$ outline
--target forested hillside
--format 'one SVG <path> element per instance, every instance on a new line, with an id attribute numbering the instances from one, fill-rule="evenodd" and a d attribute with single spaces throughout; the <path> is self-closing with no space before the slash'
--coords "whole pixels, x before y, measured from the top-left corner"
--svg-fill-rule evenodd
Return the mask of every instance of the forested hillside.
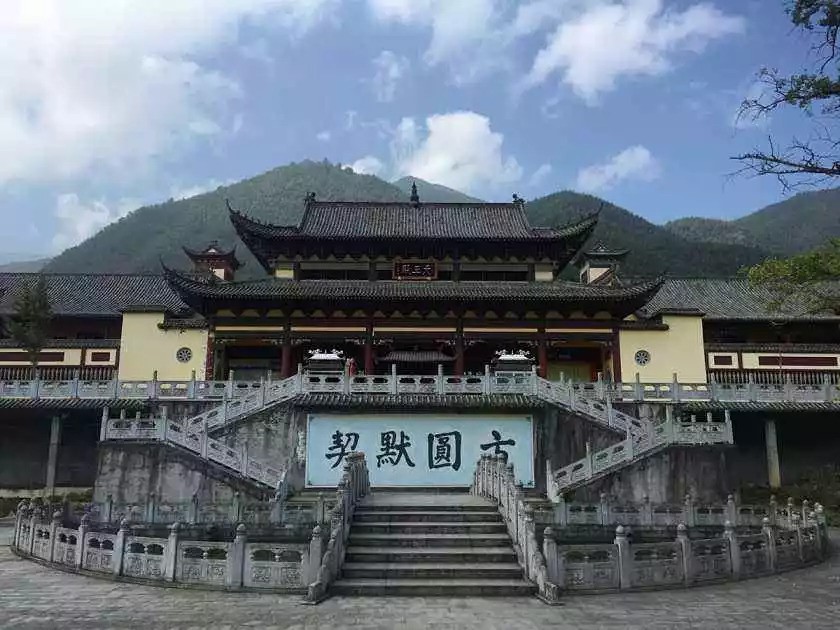
<path id="1" fill-rule="evenodd" d="M 106 228 L 83 243 L 60 254 L 47 264 L 46 271 L 75 272 L 159 272 L 161 258 L 168 264 L 185 269 L 189 264 L 180 247 L 200 248 L 216 238 L 225 246 L 237 245 L 238 255 L 246 264 L 239 277 L 254 277 L 264 273 L 247 250 L 238 240 L 228 218 L 225 198 L 236 208 L 260 220 L 289 225 L 299 221 L 306 192 L 315 191 L 319 199 L 392 201 L 407 200 L 413 178 L 405 178 L 393 184 L 327 162 L 305 162 L 288 165 L 203 195 L 141 208 Z M 769 255 L 805 250 L 818 237 L 840 236 L 840 214 L 833 210 L 835 201 L 840 201 L 840 190 L 798 196 L 729 224 L 712 238 L 704 238 L 713 228 L 684 222 L 660 226 L 596 197 L 565 191 L 530 201 L 525 207 L 533 226 L 562 226 L 602 207 L 600 222 L 593 240 L 602 240 L 611 246 L 631 249 L 624 272 L 635 275 L 651 275 L 666 272 L 681 275 L 722 276 L 736 274 L 742 267 L 756 263 Z M 421 201 L 475 201 L 472 197 L 445 187 L 417 180 Z M 806 217 L 820 217 L 820 234 L 815 234 Z M 754 236 L 741 238 L 741 230 Z"/>

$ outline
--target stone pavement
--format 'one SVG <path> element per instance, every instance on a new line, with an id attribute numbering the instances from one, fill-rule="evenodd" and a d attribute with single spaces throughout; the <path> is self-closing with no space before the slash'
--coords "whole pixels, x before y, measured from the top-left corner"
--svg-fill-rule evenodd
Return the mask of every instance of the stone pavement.
<path id="1" fill-rule="evenodd" d="M 12 530 L 0 527 L 0 628 L 122 628 L 269 628 L 300 629 L 343 628 L 372 629 L 413 628 L 434 630 L 572 628 L 625 628 L 630 629 L 691 628 L 721 630 L 728 628 L 840 629 L 840 557 L 819 566 L 764 579 L 693 589 L 566 598 L 562 607 L 549 607 L 532 598 L 488 599 L 410 598 L 333 598 L 316 607 L 301 605 L 299 597 L 246 593 L 230 593 L 141 586 L 63 573 L 14 557 L 6 545 Z M 840 531 L 833 532 L 837 541 Z"/>

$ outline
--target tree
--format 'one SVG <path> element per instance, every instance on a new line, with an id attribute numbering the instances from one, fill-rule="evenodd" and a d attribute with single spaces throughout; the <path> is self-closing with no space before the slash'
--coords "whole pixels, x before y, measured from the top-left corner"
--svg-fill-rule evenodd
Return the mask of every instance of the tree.
<path id="1" fill-rule="evenodd" d="M 836 281 L 840 276 L 840 239 L 832 239 L 825 245 L 815 250 L 785 259 L 770 259 L 747 270 L 749 281 L 755 286 L 768 289 L 773 296 L 772 308 L 779 311 L 802 310 L 809 312 L 830 311 L 840 314 L 840 295 L 836 287 Z"/>
<path id="2" fill-rule="evenodd" d="M 38 359 L 47 339 L 49 326 L 52 315 L 45 278 L 42 274 L 38 274 L 37 279 L 34 283 L 24 283 L 14 305 L 13 313 L 7 326 L 9 336 L 26 351 L 30 362 L 33 368 L 37 369 Z"/>
<path id="3" fill-rule="evenodd" d="M 765 68 L 758 73 L 758 84 L 765 89 L 760 97 L 743 100 L 739 113 L 739 119 L 759 120 L 782 108 L 790 107 L 799 109 L 813 120 L 813 129 L 808 139 L 793 138 L 786 146 L 770 137 L 768 149 L 758 149 L 733 157 L 743 165 L 738 172 L 757 176 L 774 174 L 785 189 L 805 184 L 824 184 L 840 176 L 840 142 L 835 127 L 840 110 L 840 76 L 838 72 L 838 32 L 840 28 L 840 0 L 788 0 L 787 11 L 796 29 L 808 35 L 814 42 L 811 47 L 812 68 L 801 73 L 785 76 L 775 69 Z"/>

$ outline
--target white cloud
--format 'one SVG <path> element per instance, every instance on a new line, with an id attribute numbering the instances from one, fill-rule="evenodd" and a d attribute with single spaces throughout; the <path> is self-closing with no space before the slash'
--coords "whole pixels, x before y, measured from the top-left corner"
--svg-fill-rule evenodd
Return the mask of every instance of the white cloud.
<path id="1" fill-rule="evenodd" d="M 109 204 L 102 200 L 83 202 L 74 192 L 58 195 L 54 212 L 58 225 L 52 240 L 52 246 L 54 253 L 58 253 L 69 247 L 77 245 L 93 235 L 107 225 L 125 216 L 142 204 L 136 199 L 121 199 L 115 204 Z"/>
<path id="2" fill-rule="evenodd" d="M 502 150 L 504 137 L 501 133 L 492 131 L 489 118 L 471 111 L 460 111 L 430 116 L 426 120 L 425 128 L 420 128 L 412 118 L 404 118 L 398 126 L 392 144 L 393 171 L 395 177 L 410 175 L 457 189 L 477 194 L 522 179 L 522 169 L 514 157 L 504 155 Z"/>
<path id="3" fill-rule="evenodd" d="M 657 179 L 661 172 L 661 167 L 656 159 L 646 147 L 639 145 L 628 148 L 613 157 L 603 164 L 592 165 L 581 170 L 577 177 L 577 187 L 581 190 L 589 192 L 602 191 L 613 187 L 621 181 L 632 179 L 644 181 L 651 181 Z"/>
<path id="4" fill-rule="evenodd" d="M 361 174 L 380 175 L 385 171 L 386 167 L 382 161 L 374 156 L 369 155 L 355 161 L 349 167 L 355 172 Z"/>
<path id="5" fill-rule="evenodd" d="M 384 103 L 394 101 L 397 84 L 406 74 L 410 65 L 409 60 L 403 56 L 399 56 L 388 50 L 383 50 L 373 60 L 375 73 L 371 83 L 377 100 Z"/>
<path id="6" fill-rule="evenodd" d="M 236 44 L 240 25 L 257 22 L 261 28 L 281 27 L 292 36 L 299 35 L 327 15 L 334 0 L 146 0 L 140 4 L 132 0 L 7 0 L 0 26 L 0 172 L 0 186 L 11 181 L 51 181 L 107 171 L 125 175 L 172 156 L 197 141 L 237 126 L 229 105 L 243 94 L 235 81 L 210 65 L 213 51 Z"/>
<path id="7" fill-rule="evenodd" d="M 529 187 L 536 187 L 542 184 L 546 178 L 550 176 L 552 172 L 552 167 L 550 164 L 544 163 L 536 169 L 529 179 L 528 182 Z"/>
<path id="8" fill-rule="evenodd" d="M 327 142 L 331 140 L 332 135 L 329 130 L 324 130 L 316 134 L 316 139 L 321 142 Z"/>
<path id="9" fill-rule="evenodd" d="M 597 0 L 587 4 L 586 8 L 573 17 L 562 21 L 548 38 L 545 47 L 538 52 L 524 83 L 525 88 L 543 83 L 555 74 L 579 96 L 592 103 L 601 94 L 614 89 L 619 79 L 626 77 L 661 75 L 672 68 L 674 54 L 685 51 L 700 53 L 709 41 L 744 31 L 744 21 L 741 17 L 726 14 L 709 3 L 694 4 L 683 11 L 665 10 L 663 0 L 626 0 L 619 2 Z"/>

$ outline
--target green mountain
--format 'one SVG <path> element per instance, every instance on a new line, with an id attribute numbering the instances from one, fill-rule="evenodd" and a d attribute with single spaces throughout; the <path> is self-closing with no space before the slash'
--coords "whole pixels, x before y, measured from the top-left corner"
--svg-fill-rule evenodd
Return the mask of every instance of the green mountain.
<path id="1" fill-rule="evenodd" d="M 422 201 L 433 202 L 468 203 L 482 202 L 483 200 L 470 196 L 451 188 L 441 185 L 432 183 L 419 178 L 408 176 L 392 182 L 393 184 L 407 195 L 411 193 L 412 184 L 416 183 L 419 197 Z"/>
<path id="2" fill-rule="evenodd" d="M 315 191 L 319 199 L 395 201 L 407 199 L 413 177 L 405 178 L 394 184 L 326 162 L 307 161 L 281 167 L 255 177 L 191 198 L 167 202 L 138 209 L 81 244 L 60 254 L 46 265 L 45 272 L 159 272 L 161 260 L 178 268 L 189 268 L 189 262 L 180 247 L 202 248 L 213 239 L 225 246 L 238 245 L 237 254 L 246 265 L 238 277 L 251 278 L 263 275 L 261 268 L 237 238 L 228 218 L 225 198 L 235 207 L 262 221 L 284 224 L 296 223 L 302 214 L 306 192 Z M 559 226 L 601 209 L 601 217 L 593 241 L 601 240 L 610 246 L 632 250 L 624 268 L 626 274 L 647 276 L 667 272 L 678 275 L 707 276 L 733 275 L 743 267 L 796 247 L 804 250 L 817 236 L 802 237 L 793 226 L 811 234 L 803 217 L 828 215 L 834 197 L 840 199 L 840 190 L 802 195 L 727 225 L 727 234 L 720 233 L 714 238 L 698 238 L 698 234 L 712 233 L 708 226 L 688 233 L 685 227 L 657 226 L 626 210 L 593 196 L 564 191 L 531 201 L 525 207 L 534 226 Z M 420 201 L 477 201 L 463 193 L 417 179 Z M 833 225 L 823 216 L 820 240 L 840 234 L 840 224 Z M 733 236 L 732 224 L 745 225 L 744 234 L 766 234 L 760 237 Z"/>
<path id="3" fill-rule="evenodd" d="M 529 202 L 525 207 L 532 225 L 559 226 L 600 210 L 600 218 L 592 242 L 600 240 L 611 247 L 629 249 L 630 253 L 622 267 L 624 274 L 648 276 L 667 272 L 672 275 L 721 277 L 735 274 L 743 267 L 757 263 L 766 258 L 768 253 L 757 248 L 736 244 L 701 243 L 687 240 L 624 209 L 609 203 L 599 198 L 570 191 L 563 191 Z"/>
<path id="4" fill-rule="evenodd" d="M 199 250 L 215 239 L 224 247 L 237 245 L 237 255 L 246 267 L 239 273 L 243 277 L 254 277 L 265 274 L 249 251 L 239 241 L 229 220 L 225 200 L 229 199 L 232 206 L 259 220 L 282 224 L 295 224 L 302 214 L 306 192 L 315 191 L 320 200 L 368 200 L 391 201 L 403 200 L 407 197 L 397 188 L 373 176 L 356 174 L 349 170 L 324 162 L 305 161 L 277 168 L 256 177 L 194 197 L 140 208 L 107 227 L 89 239 L 55 257 L 44 269 L 49 272 L 160 272 L 160 258 L 167 264 L 186 269 L 190 263 L 181 250 L 182 245 Z"/>
<path id="5" fill-rule="evenodd" d="M 741 218 L 730 221 L 691 217 L 668 222 L 665 227 L 678 236 L 692 241 L 735 244 L 762 248 L 775 254 L 788 256 L 818 247 L 829 238 L 840 236 L 840 188 L 816 191 L 798 194 L 784 201 L 766 207 Z"/>

